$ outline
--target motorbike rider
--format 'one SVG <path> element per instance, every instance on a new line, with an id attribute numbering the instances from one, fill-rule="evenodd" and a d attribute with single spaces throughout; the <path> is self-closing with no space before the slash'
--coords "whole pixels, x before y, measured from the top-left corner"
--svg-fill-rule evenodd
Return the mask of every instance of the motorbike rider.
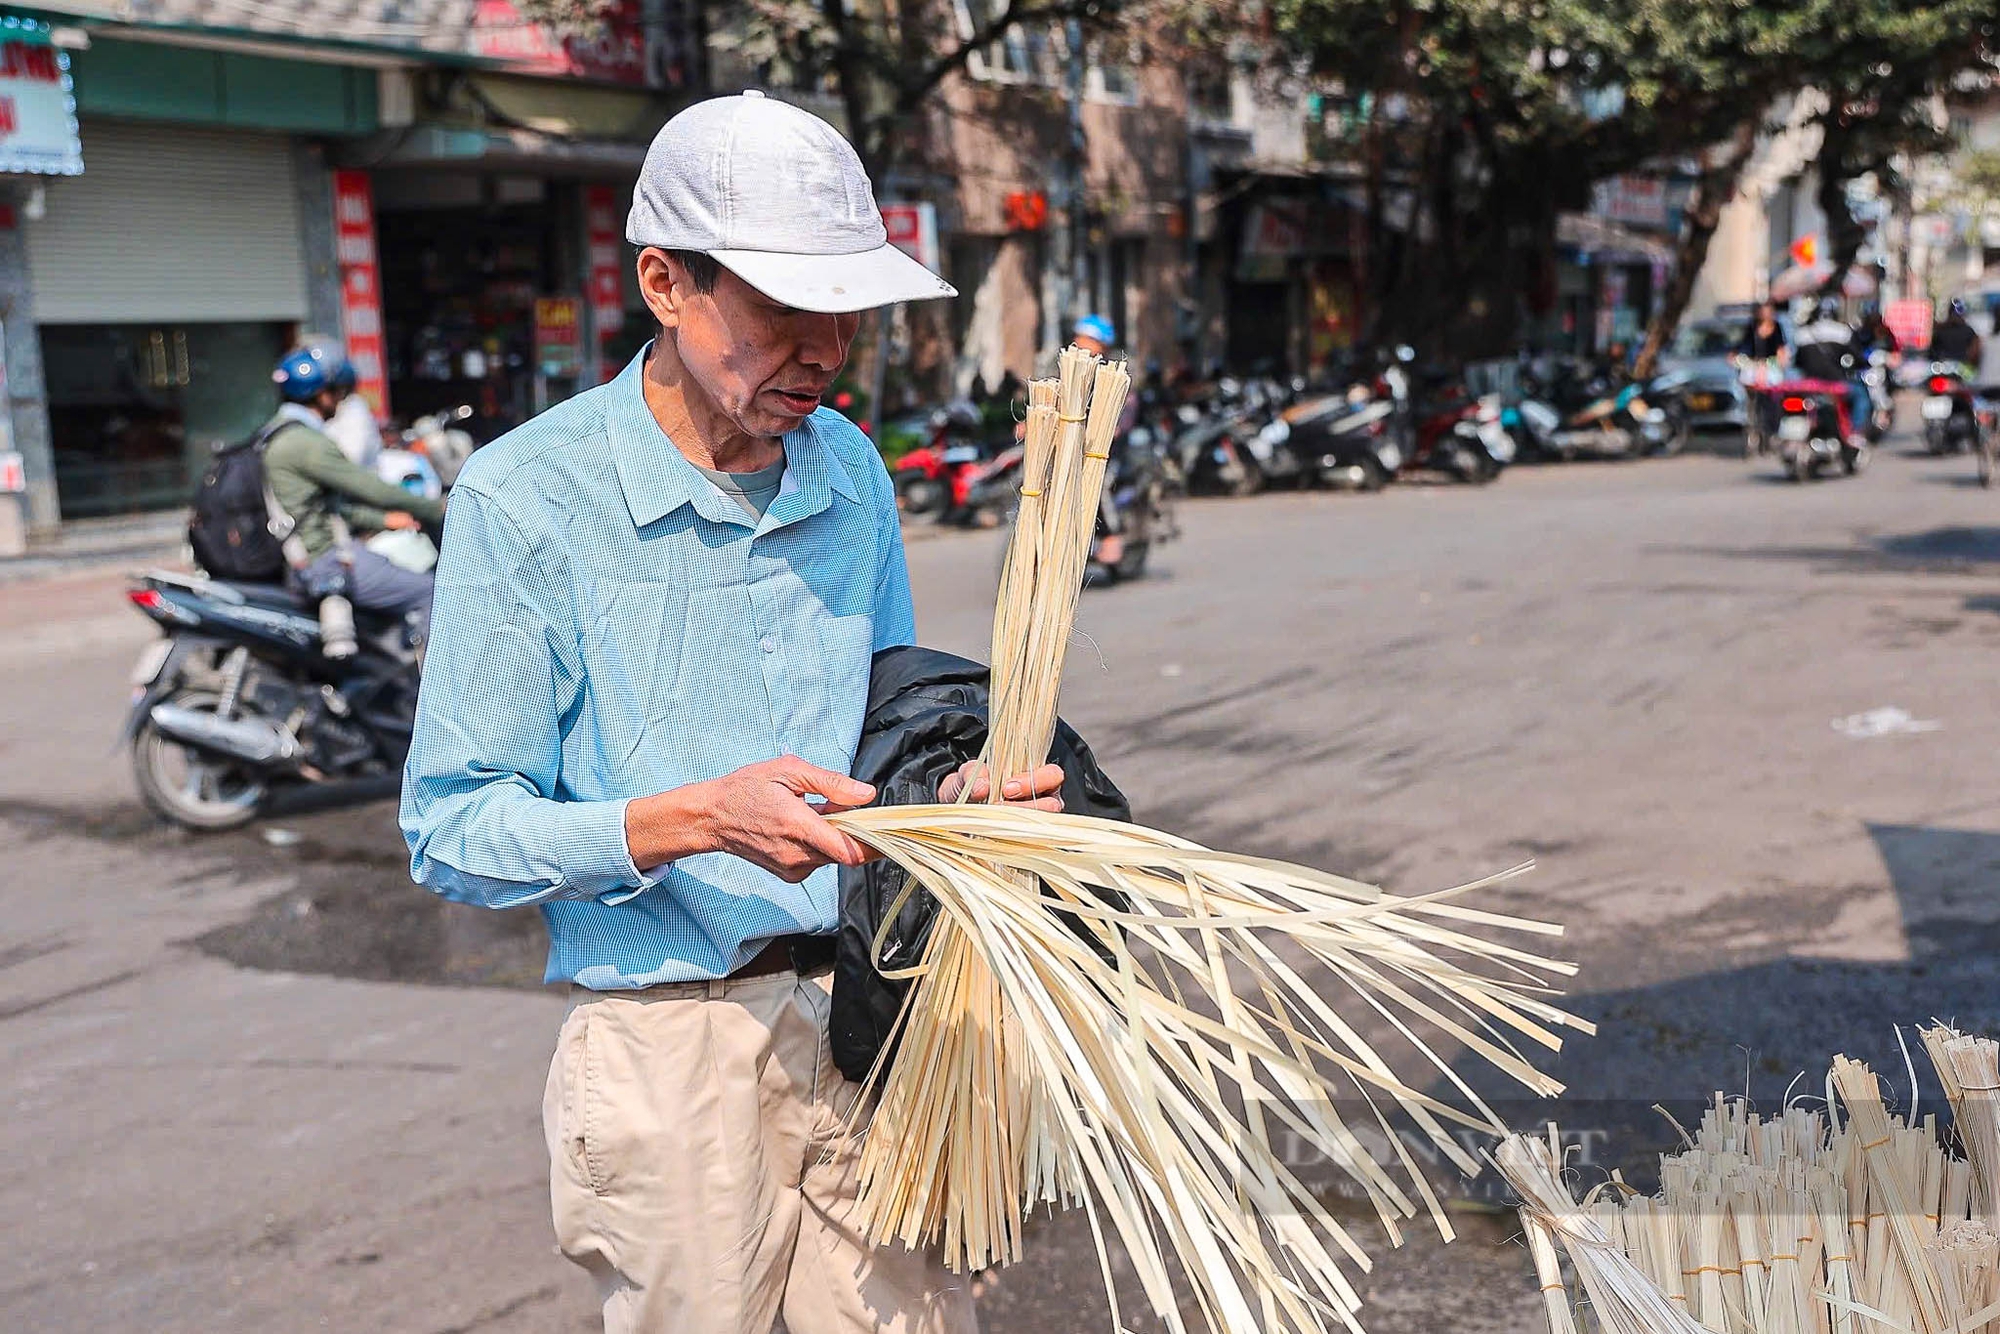
<path id="1" fill-rule="evenodd" d="M 1880 350 L 1887 354 L 1890 364 L 1894 366 L 1900 358 L 1900 342 L 1884 318 L 1878 304 L 1871 302 L 1864 306 L 1861 320 L 1855 331 L 1854 340 L 1857 351 L 1865 361 L 1874 351 Z"/>
<path id="2" fill-rule="evenodd" d="M 1949 302 L 1946 318 L 1933 324 L 1928 355 L 1935 361 L 1961 363 L 1969 368 L 1969 373 L 1976 375 L 1983 358 L 1983 340 L 1966 319 L 1966 305 L 1962 299 L 1954 298 Z"/>
<path id="3" fill-rule="evenodd" d="M 1859 377 L 1864 363 L 1855 343 L 1855 331 L 1841 318 L 1838 300 L 1823 297 L 1817 304 L 1813 321 L 1798 332 L 1795 363 L 1801 374 L 1815 380 L 1840 383 L 1844 390 L 1847 420 L 1843 424 L 1843 431 L 1852 436 L 1856 424 L 1867 421 L 1871 408 L 1869 389 Z"/>
<path id="4" fill-rule="evenodd" d="M 1116 566 L 1124 555 L 1124 522 L 1115 498 L 1116 484 L 1107 484 L 1103 489 L 1094 558 L 1105 567 Z M 1093 313 L 1080 318 L 1072 328 L 1071 343 L 1099 357 L 1108 357 L 1117 340 L 1116 328 L 1107 317 Z M 1127 466 L 1126 437 L 1137 416 L 1137 396 L 1128 394 L 1110 450 L 1107 473 L 1113 479 Z"/>
<path id="5" fill-rule="evenodd" d="M 292 588 L 310 598 L 344 595 L 357 607 L 404 616 L 415 644 L 426 638 L 433 587 L 433 575 L 408 570 L 354 542 L 349 529 L 417 529 L 442 522 L 444 503 L 409 492 L 349 460 L 327 432 L 326 425 L 355 386 L 355 372 L 338 344 L 314 341 L 287 352 L 272 374 L 284 401 L 267 429 L 263 460 L 269 496 L 293 525 L 283 544 Z"/>

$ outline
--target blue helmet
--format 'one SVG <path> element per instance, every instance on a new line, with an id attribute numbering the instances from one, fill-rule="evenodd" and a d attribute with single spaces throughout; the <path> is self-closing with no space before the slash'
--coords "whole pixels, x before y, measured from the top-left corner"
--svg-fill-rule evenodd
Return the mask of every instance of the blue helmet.
<path id="1" fill-rule="evenodd" d="M 1108 348 L 1117 343 L 1115 326 L 1105 317 L 1095 314 L 1089 314 L 1078 320 L 1073 329 L 1072 336 L 1089 338 L 1100 343 Z"/>
<path id="2" fill-rule="evenodd" d="M 356 384 L 356 373 L 341 347 L 336 343 L 310 342 L 288 351 L 271 374 L 284 400 L 307 403 L 324 390 L 351 390 Z"/>

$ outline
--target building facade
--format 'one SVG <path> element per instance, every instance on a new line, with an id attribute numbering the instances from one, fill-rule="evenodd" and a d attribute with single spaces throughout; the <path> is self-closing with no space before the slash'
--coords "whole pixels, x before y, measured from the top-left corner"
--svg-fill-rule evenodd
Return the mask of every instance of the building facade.
<path id="1" fill-rule="evenodd" d="M 506 0 L 427 0 L 392 23 L 373 8 L 275 0 L 254 7 L 254 28 L 225 0 L 162 0 L 99 12 L 81 0 L 75 12 L 20 13 L 60 45 L 81 171 L 13 170 L 0 134 L 0 278 L 14 449 L 21 455 L 31 526 L 180 506 L 216 448 L 250 436 L 274 409 L 271 369 L 285 346 L 311 332 L 344 340 L 385 425 L 464 403 L 487 438 L 600 377 L 644 337 L 620 235 L 632 181 L 651 135 L 703 82 L 698 11 L 666 0 L 645 0 L 586 43 L 565 42 L 524 21 Z"/>

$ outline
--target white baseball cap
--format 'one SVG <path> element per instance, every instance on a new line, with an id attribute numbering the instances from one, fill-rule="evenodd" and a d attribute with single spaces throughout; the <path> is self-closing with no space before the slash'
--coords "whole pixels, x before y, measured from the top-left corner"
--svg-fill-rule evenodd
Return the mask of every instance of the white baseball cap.
<path id="1" fill-rule="evenodd" d="M 825 313 L 857 311 L 902 302 L 956 296 L 956 289 L 890 243 L 866 173 L 852 146 L 829 123 L 807 111 L 752 91 L 698 102 L 673 117 L 653 139 L 636 187 L 625 235 L 633 244 L 707 253 L 765 296 L 794 308 Z"/>

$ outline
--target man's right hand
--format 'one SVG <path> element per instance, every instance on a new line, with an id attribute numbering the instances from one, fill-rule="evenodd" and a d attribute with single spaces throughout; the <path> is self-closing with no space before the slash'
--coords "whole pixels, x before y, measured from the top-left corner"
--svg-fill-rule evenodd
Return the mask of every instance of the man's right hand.
<path id="1" fill-rule="evenodd" d="M 727 851 L 794 883 L 826 864 L 859 865 L 877 855 L 826 821 L 823 814 L 861 807 L 876 796 L 874 787 L 789 755 L 743 767 L 723 776 L 627 803 L 626 838 L 635 865 L 646 869 L 703 852 Z M 820 804 L 808 803 L 807 795 L 823 798 Z"/>
<path id="2" fill-rule="evenodd" d="M 421 528 L 421 522 L 407 511 L 392 511 L 384 514 L 383 523 L 385 528 L 393 530 L 416 530 Z"/>

